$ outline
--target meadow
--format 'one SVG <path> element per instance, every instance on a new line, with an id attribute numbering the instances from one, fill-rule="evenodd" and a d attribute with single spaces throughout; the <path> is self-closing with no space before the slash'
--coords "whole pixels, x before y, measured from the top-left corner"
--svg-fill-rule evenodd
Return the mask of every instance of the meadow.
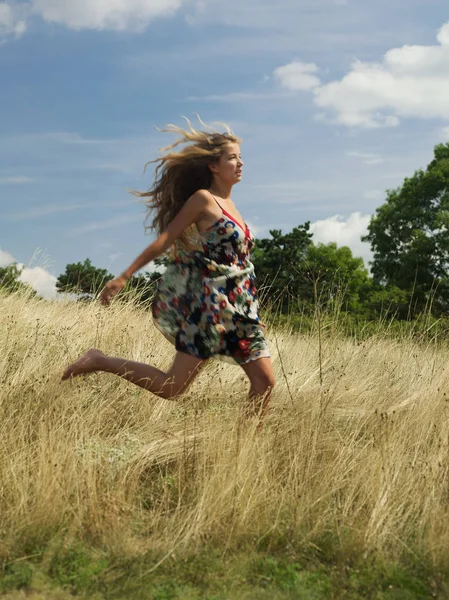
<path id="1" fill-rule="evenodd" d="M 287 324 L 269 327 L 268 337 L 277 379 L 269 414 L 260 432 L 255 423 L 241 418 L 248 385 L 240 368 L 210 360 L 181 401 L 163 401 L 113 375 L 97 374 L 62 383 L 59 378 L 66 365 L 92 346 L 110 354 L 167 367 L 174 350 L 155 329 L 148 313 L 131 302 L 114 302 L 108 309 L 96 303 L 45 301 L 18 293 L 0 296 L 0 594 L 6 598 L 88 598 L 197 599 L 370 598 L 374 599 L 449 598 L 449 347 L 444 338 L 392 336 L 380 328 L 368 336 L 344 336 L 318 322 L 307 332 L 292 331 Z"/>

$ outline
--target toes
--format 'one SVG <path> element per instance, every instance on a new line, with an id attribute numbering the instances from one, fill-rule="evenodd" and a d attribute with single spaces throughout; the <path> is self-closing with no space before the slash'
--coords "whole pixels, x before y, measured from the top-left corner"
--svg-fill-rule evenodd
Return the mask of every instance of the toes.
<path id="1" fill-rule="evenodd" d="M 64 372 L 61 378 L 62 381 L 75 377 L 93 372 L 96 370 L 96 360 L 102 353 L 95 349 L 91 349 L 83 356 L 74 363 L 68 366 Z"/>
<path id="2" fill-rule="evenodd" d="M 63 374 L 61 378 L 62 381 L 64 381 L 70 378 L 72 375 L 73 374 L 71 370 L 69 369 L 67 369 Z"/>

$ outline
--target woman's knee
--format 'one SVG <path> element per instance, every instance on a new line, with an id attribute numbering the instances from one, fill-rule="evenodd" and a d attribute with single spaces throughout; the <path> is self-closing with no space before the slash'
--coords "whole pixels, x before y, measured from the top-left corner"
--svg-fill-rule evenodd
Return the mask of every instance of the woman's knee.
<path id="1" fill-rule="evenodd" d="M 172 400 L 176 399 L 182 395 L 188 388 L 190 383 L 189 381 L 181 382 L 177 382 L 172 379 L 168 379 L 165 383 L 159 394 L 159 396 L 167 400 Z"/>
<path id="2" fill-rule="evenodd" d="M 164 399 L 176 399 L 185 393 L 206 363 L 206 360 L 199 360 L 194 357 L 185 354 L 181 352 L 177 352 L 174 362 L 171 367 L 166 373 L 166 379 L 160 394 Z"/>

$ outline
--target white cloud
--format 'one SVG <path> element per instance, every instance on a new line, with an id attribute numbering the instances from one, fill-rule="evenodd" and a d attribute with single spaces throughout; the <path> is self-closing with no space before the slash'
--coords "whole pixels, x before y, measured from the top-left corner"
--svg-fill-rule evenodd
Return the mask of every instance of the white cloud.
<path id="1" fill-rule="evenodd" d="M 27 29 L 27 22 L 23 20 L 22 21 L 18 21 L 15 25 L 14 30 L 16 37 L 19 37 L 25 33 Z"/>
<path id="2" fill-rule="evenodd" d="M 192 25 L 219 23 L 242 28 L 246 30 L 255 29 L 263 30 L 294 31 L 297 38 L 301 40 L 301 46 L 304 47 L 304 39 L 307 34 L 314 35 L 316 44 L 317 31 L 332 31 L 336 23 L 346 18 L 338 16 L 342 11 L 341 7 L 347 4 L 347 0 L 284 0 L 277 2 L 270 0 L 228 0 L 190 0 L 189 4 L 190 10 L 186 21 Z M 326 18 L 323 19 L 323 10 Z"/>
<path id="3" fill-rule="evenodd" d="M 43 268 L 38 266 L 34 267 L 26 267 L 21 263 L 17 263 L 16 259 L 8 252 L 0 250 L 0 267 L 6 267 L 16 262 L 18 268 L 21 272 L 19 280 L 29 285 L 41 296 L 47 299 L 53 299 L 57 297 L 56 284 L 57 278 Z"/>
<path id="4" fill-rule="evenodd" d="M 6 267 L 15 262 L 16 262 L 13 256 L 9 253 L 5 251 L 0 250 L 0 268 L 2 268 Z"/>
<path id="5" fill-rule="evenodd" d="M 445 141 L 449 141 L 449 125 L 448 127 L 444 127 L 441 132 L 442 134 L 444 142 Z"/>
<path id="6" fill-rule="evenodd" d="M 262 230 L 262 227 L 259 226 L 253 223 L 255 222 L 251 220 L 246 220 L 246 224 L 247 223 L 250 230 L 255 237 L 258 237 Z"/>
<path id="7" fill-rule="evenodd" d="M 0 38 L 10 35 L 13 35 L 18 38 L 25 32 L 27 27 L 26 22 L 22 17 L 24 14 L 24 8 L 17 5 L 11 5 L 5 2 L 0 2 Z"/>
<path id="8" fill-rule="evenodd" d="M 274 76 L 281 84 L 285 88 L 296 91 L 308 90 L 312 90 L 320 85 L 320 80 L 315 74 L 319 70 L 316 64 L 310 63 L 304 63 L 298 60 L 296 60 L 288 64 L 277 68 L 274 70 Z"/>
<path id="9" fill-rule="evenodd" d="M 357 60 L 352 65 L 351 69 L 342 79 L 321 85 L 312 85 L 308 88 L 301 88 L 301 70 L 297 61 L 276 69 L 281 85 L 288 89 L 310 89 L 315 96 L 314 101 L 330 120 L 347 126 L 371 128 L 397 126 L 401 118 L 430 118 L 449 119 L 449 21 L 439 31 L 437 37 L 438 45 L 427 46 L 407 45 L 389 50 L 384 56 L 381 62 L 370 63 Z M 297 85 L 295 77 L 296 70 L 299 76 Z M 285 75 L 279 77 L 279 71 Z"/>
<path id="10" fill-rule="evenodd" d="M 19 278 L 19 280 L 31 286 L 41 297 L 48 299 L 52 299 L 56 298 L 57 291 L 56 290 L 56 284 L 57 278 L 41 267 L 31 267 L 33 268 L 24 267 Z"/>
<path id="11" fill-rule="evenodd" d="M 41 16 L 45 21 L 62 24 L 71 29 L 125 30 L 129 29 L 141 31 L 155 18 L 169 16 L 176 12 L 184 0 L 56 0 L 33 0 L 33 12 Z"/>
<path id="12" fill-rule="evenodd" d="M 380 164 L 384 162 L 384 158 L 377 154 L 364 152 L 355 151 L 347 152 L 347 156 L 357 158 L 361 160 L 365 164 L 369 166 L 374 166 Z"/>
<path id="13" fill-rule="evenodd" d="M 122 254 L 121 252 L 116 252 L 118 253 L 112 253 L 107 256 L 109 257 L 107 257 L 111 265 L 118 258 L 123 255 Z"/>
<path id="14" fill-rule="evenodd" d="M 0 176 L 0 185 L 17 185 L 28 184 L 32 183 L 36 181 L 36 179 L 31 177 L 25 176 Z"/>
<path id="15" fill-rule="evenodd" d="M 441 45 L 449 45 L 449 22 L 448 22 L 441 28 L 437 36 L 437 39 Z"/>
<path id="16" fill-rule="evenodd" d="M 27 29 L 27 23 L 33 15 L 41 18 L 47 22 L 60 24 L 74 30 L 88 29 L 105 30 L 122 30 L 143 31 L 154 19 L 173 15 L 180 7 L 184 0 L 42 0 L 29 0 L 29 2 L 14 3 L 0 2 L 0 39 L 12 35 L 17 38 L 23 35 Z"/>
<path id="17" fill-rule="evenodd" d="M 354 256 L 361 257 L 365 260 L 365 266 L 372 259 L 372 255 L 369 244 L 362 242 L 360 238 L 367 233 L 367 228 L 372 215 L 363 215 L 359 212 L 354 212 L 346 220 L 340 215 L 335 215 L 326 219 L 316 221 L 311 224 L 310 229 L 313 234 L 313 241 L 316 243 L 320 242 L 326 244 L 332 242 L 336 242 L 338 246 L 349 246 Z"/>
<path id="18" fill-rule="evenodd" d="M 368 200 L 381 200 L 385 193 L 380 190 L 376 189 L 371 189 L 373 190 L 368 190 L 363 193 L 363 197 Z"/>

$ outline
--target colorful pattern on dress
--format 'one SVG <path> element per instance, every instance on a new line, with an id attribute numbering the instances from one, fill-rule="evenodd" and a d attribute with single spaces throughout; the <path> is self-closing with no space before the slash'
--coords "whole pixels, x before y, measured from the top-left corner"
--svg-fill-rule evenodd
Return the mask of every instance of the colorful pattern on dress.
<path id="1" fill-rule="evenodd" d="M 245 364 L 263 357 L 270 357 L 264 334 L 265 327 L 259 319 L 254 267 L 249 258 L 250 252 L 254 244 L 254 239 L 246 223 L 244 228 L 222 208 L 222 217 L 205 232 L 200 232 L 203 250 L 190 252 L 179 250 L 177 259 L 170 263 L 159 282 L 157 293 L 152 309 L 156 326 L 175 346 L 177 350 L 201 358 L 232 359 L 239 364 Z"/>

